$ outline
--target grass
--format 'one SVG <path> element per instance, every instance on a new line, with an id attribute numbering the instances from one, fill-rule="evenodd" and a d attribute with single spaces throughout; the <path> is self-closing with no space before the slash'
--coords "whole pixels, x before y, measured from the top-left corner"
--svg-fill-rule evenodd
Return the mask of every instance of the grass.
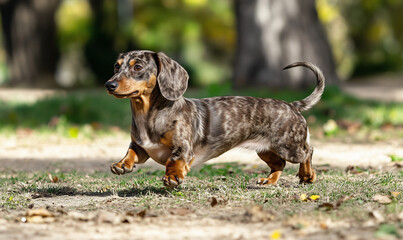
<path id="1" fill-rule="evenodd" d="M 76 137 L 80 134 L 90 135 L 95 131 L 100 132 L 107 131 L 116 126 L 126 131 L 130 128 L 131 116 L 128 100 L 119 100 L 107 95 L 103 90 L 93 90 L 91 91 L 75 91 L 69 92 L 65 95 L 49 97 L 32 103 L 5 101 L 0 101 L 0 132 L 12 134 L 18 129 L 27 128 L 39 132 L 54 132 L 67 137 Z M 383 103 L 372 101 L 359 100 L 345 94 L 335 87 L 328 87 L 325 92 L 321 101 L 315 107 L 303 114 L 308 118 L 311 128 L 320 128 L 331 119 L 338 121 L 345 121 L 358 124 L 359 128 L 370 131 L 386 126 L 394 128 L 403 126 L 403 103 Z M 310 94 L 310 90 L 304 92 L 298 91 L 281 91 L 277 92 L 265 90 L 250 90 L 234 91 L 228 86 L 217 86 L 213 85 L 205 89 L 190 90 L 186 93 L 186 97 L 206 97 L 228 95 L 247 95 L 259 97 L 268 97 L 282 99 L 289 102 L 301 99 Z M 342 129 L 337 126 L 329 131 L 330 135 L 343 133 Z"/>
<path id="2" fill-rule="evenodd" d="M 305 185 L 297 184 L 298 180 L 295 176 L 297 169 L 288 167 L 277 186 L 259 187 L 254 182 L 268 169 L 252 168 L 247 166 L 232 164 L 217 164 L 215 165 L 204 165 L 200 170 L 192 170 L 183 185 L 173 190 L 165 189 L 159 179 L 163 175 L 163 171 L 152 171 L 148 169 L 141 169 L 132 174 L 120 176 L 104 173 L 85 174 L 76 172 L 51 173 L 60 179 L 57 183 L 51 182 L 47 173 L 0 173 L 0 208 L 11 210 L 25 209 L 37 198 L 50 199 L 57 196 L 78 196 L 97 197 L 120 196 L 126 200 L 123 202 L 111 203 L 107 208 L 111 209 L 128 206 L 129 208 L 150 209 L 157 213 L 173 207 L 184 207 L 192 209 L 198 209 L 209 208 L 213 197 L 221 199 L 221 204 L 233 207 L 260 205 L 269 210 L 276 210 L 276 217 L 283 218 L 304 214 L 313 214 L 313 219 L 317 214 L 326 215 L 335 219 L 353 219 L 357 221 L 364 221 L 369 219 L 368 209 L 380 209 L 392 224 L 397 215 L 403 211 L 403 199 L 401 194 L 396 197 L 391 197 L 390 192 L 397 192 L 403 189 L 403 171 L 393 172 L 373 172 L 365 171 L 359 174 L 352 174 L 339 170 L 331 170 L 318 173 L 318 180 L 315 184 Z M 339 208 L 328 211 L 319 207 L 323 203 L 335 203 L 345 196 L 350 197 Z M 373 197 L 378 194 L 386 196 L 392 200 L 391 204 L 383 205 L 374 201 Z M 301 194 L 321 196 L 317 201 L 300 201 Z"/>
<path id="3" fill-rule="evenodd" d="M 340 235 L 357 237 L 364 233 L 367 239 L 376 238 L 399 239 L 403 230 L 403 226 L 400 219 L 403 211 L 403 198 L 401 193 L 395 194 L 403 188 L 403 171 L 383 172 L 363 169 L 357 174 L 346 173 L 342 170 L 319 170 L 317 183 L 306 185 L 297 184 L 296 168 L 286 168 L 277 186 L 258 187 L 255 183 L 258 177 L 263 176 L 268 169 L 235 164 L 212 164 L 191 171 L 182 185 L 175 189 L 166 189 L 160 180 L 164 172 L 143 168 L 131 174 L 120 176 L 101 172 L 89 174 L 78 172 L 63 172 L 51 173 L 52 177 L 58 177 L 58 182 L 52 182 L 47 172 L 20 172 L 14 173 L 0 172 L 0 212 L 5 213 L 0 219 L 5 219 L 11 226 L 19 221 L 29 209 L 46 208 L 56 216 L 56 222 L 51 225 L 57 229 L 57 222 L 64 222 L 90 227 L 96 219 L 90 216 L 97 216 L 101 211 L 117 214 L 124 220 L 127 216 L 142 216 L 149 219 L 130 220 L 136 224 L 140 223 L 145 227 L 149 224 L 164 227 L 167 220 L 179 224 L 188 224 L 195 220 L 205 222 L 215 221 L 219 225 L 233 224 L 247 227 L 252 231 L 263 224 L 269 227 L 268 235 L 273 233 L 273 226 L 282 234 L 295 237 L 312 232 L 332 236 Z M 391 201 L 385 204 L 373 199 L 379 194 Z M 318 200 L 300 199 L 304 195 L 308 198 L 317 195 Z M 74 218 L 78 214 L 88 220 Z M 268 239 L 279 239 L 272 237 Z"/>

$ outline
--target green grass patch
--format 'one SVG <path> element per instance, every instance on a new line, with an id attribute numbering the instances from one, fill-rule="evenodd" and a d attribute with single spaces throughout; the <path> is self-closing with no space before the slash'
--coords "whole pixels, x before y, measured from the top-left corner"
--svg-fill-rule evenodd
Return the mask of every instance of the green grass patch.
<path id="1" fill-rule="evenodd" d="M 403 189 L 402 172 L 377 172 L 357 174 L 350 174 L 340 170 L 333 170 L 318 173 L 318 179 L 316 183 L 307 185 L 299 184 L 296 176 L 297 168 L 287 168 L 277 186 L 258 187 L 255 183 L 258 177 L 264 176 L 266 169 L 234 164 L 205 165 L 201 168 L 190 172 L 184 184 L 175 189 L 166 189 L 160 180 L 164 172 L 147 169 L 141 169 L 134 173 L 122 176 L 118 176 L 107 173 L 98 173 L 88 174 L 75 172 L 65 173 L 50 173 L 60 179 L 55 183 L 50 181 L 47 173 L 0 173 L 0 208 L 8 210 L 15 209 L 25 209 L 38 198 L 52 202 L 52 198 L 60 196 L 82 196 L 92 200 L 75 207 L 81 209 L 94 209 L 92 201 L 96 197 L 120 196 L 120 201 L 111 203 L 104 207 L 112 209 L 130 208 L 134 207 L 162 211 L 176 207 L 184 207 L 192 209 L 210 209 L 212 197 L 220 199 L 218 204 L 230 207 L 244 207 L 258 205 L 262 206 L 266 209 L 275 209 L 279 219 L 302 214 L 325 215 L 336 220 L 345 218 L 360 221 L 366 221 L 370 217 L 367 209 L 379 209 L 385 217 L 385 224 L 396 218 L 403 209 L 401 194 L 396 197 L 391 195 L 391 192 L 397 192 Z M 374 201 L 374 195 L 382 195 L 391 199 L 391 203 L 383 204 Z M 301 201 L 301 194 L 308 196 L 319 195 L 319 199 Z M 333 209 L 320 208 L 323 203 L 329 203 L 335 205 Z M 337 202 L 346 197 L 349 198 L 336 207 Z M 380 232 L 387 231 L 381 228 Z"/>

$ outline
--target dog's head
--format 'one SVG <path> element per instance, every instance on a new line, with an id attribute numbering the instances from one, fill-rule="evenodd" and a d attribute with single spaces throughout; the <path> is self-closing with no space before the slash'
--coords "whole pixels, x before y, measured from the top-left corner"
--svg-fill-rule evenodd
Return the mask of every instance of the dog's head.
<path id="1" fill-rule="evenodd" d="M 163 53 L 157 53 L 150 51 L 133 51 L 121 54 L 120 54 L 114 66 L 114 76 L 106 82 L 105 86 L 107 89 L 108 93 L 118 98 L 124 98 L 139 97 L 142 95 L 149 95 L 158 83 L 161 94 L 168 100 L 176 100 L 183 95 L 187 88 L 189 76 L 184 68 Z"/>

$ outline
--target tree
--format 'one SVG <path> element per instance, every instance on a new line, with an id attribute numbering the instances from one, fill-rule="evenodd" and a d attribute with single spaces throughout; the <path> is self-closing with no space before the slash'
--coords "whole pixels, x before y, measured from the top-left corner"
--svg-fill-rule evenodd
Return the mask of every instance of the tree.
<path id="1" fill-rule="evenodd" d="M 309 61 L 319 66 L 324 73 L 328 83 L 337 83 L 338 79 L 335 69 L 332 53 L 324 31 L 318 19 L 314 0 L 289 0 L 285 1 L 269 0 L 235 0 L 235 6 L 238 36 L 237 43 L 237 49 L 234 73 L 234 86 L 238 88 L 248 86 L 266 86 L 274 88 L 282 88 L 286 87 L 299 88 L 314 84 L 311 73 L 307 71 L 301 71 L 291 70 L 282 72 L 281 69 L 291 63 L 298 61 Z"/>
<path id="2" fill-rule="evenodd" d="M 99 0 L 91 0 L 89 1 L 94 17 L 89 41 L 85 44 L 85 55 L 91 69 L 95 75 L 98 83 L 104 84 L 106 80 L 110 78 L 113 73 L 113 64 L 120 52 L 123 52 L 135 49 L 129 35 L 123 30 L 125 24 L 130 24 L 132 16 L 131 16 L 133 9 L 132 2 L 128 0 L 113 1 Z"/>
<path id="3" fill-rule="evenodd" d="M 59 56 L 56 38 L 55 14 L 60 0 L 0 0 L 0 7 L 5 48 L 7 55 L 7 60 L 10 73 L 10 85 L 15 86 L 34 87 L 55 86 L 54 76 L 56 68 L 56 64 Z"/>

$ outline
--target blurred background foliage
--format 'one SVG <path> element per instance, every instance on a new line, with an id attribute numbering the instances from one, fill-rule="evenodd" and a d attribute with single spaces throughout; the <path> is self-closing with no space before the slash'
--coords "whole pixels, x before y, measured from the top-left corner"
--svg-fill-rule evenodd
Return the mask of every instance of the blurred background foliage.
<path id="1" fill-rule="evenodd" d="M 102 84 L 112 73 L 113 60 L 120 52 L 136 49 L 149 49 L 165 52 L 182 63 L 191 75 L 191 86 L 203 86 L 230 81 L 236 42 L 236 32 L 233 0 L 136 0 L 132 1 L 82 0 L 62 0 L 57 10 L 56 17 L 59 49 L 61 53 L 56 79 L 61 87 L 90 86 Z M 319 17 L 327 32 L 335 58 L 338 73 L 343 80 L 353 77 L 390 71 L 401 71 L 403 67 L 403 28 L 400 15 L 403 10 L 403 0 L 317 0 L 316 3 Z M 7 69 L 5 51 L 0 48 L 0 83 L 6 83 L 9 75 Z"/>
<path id="2" fill-rule="evenodd" d="M 343 78 L 374 74 L 389 71 L 401 71 L 403 67 L 403 51 L 402 47 L 403 39 L 403 28 L 401 14 L 403 10 L 403 0 L 359 0 L 355 1 L 345 0 L 317 0 L 317 4 L 318 14 L 327 31 L 329 39 L 331 43 L 333 52 L 335 56 L 339 74 Z"/>
<path id="3" fill-rule="evenodd" d="M 312 90 L 274 92 L 266 89 L 233 91 L 231 81 L 233 64 L 236 48 L 236 19 L 233 0 L 74 0 L 61 0 L 55 15 L 58 46 L 60 54 L 55 77 L 59 87 L 69 88 L 102 86 L 113 73 L 113 64 L 119 53 L 135 49 L 147 49 L 164 52 L 181 63 L 190 74 L 190 90 L 185 94 L 192 97 L 205 97 L 221 95 L 250 95 L 264 97 L 271 97 L 291 101 L 305 97 Z M 400 73 L 403 69 L 403 26 L 400 15 L 403 10 L 403 0 L 317 0 L 316 4 L 319 18 L 326 30 L 335 59 L 338 75 L 346 80 L 365 75 L 379 74 L 392 71 Z M 130 127 L 131 115 L 127 105 L 99 91 L 77 91 L 64 95 L 59 95 L 32 103 L 0 101 L 0 129 L 11 132 L 19 128 L 51 129 L 71 137 L 112 126 L 126 129 Z M 403 117 L 402 104 L 391 104 L 372 101 L 361 101 L 344 94 L 336 87 L 329 87 L 326 91 L 322 101 L 306 115 L 310 124 L 324 126 L 324 135 L 331 135 L 341 129 L 354 132 L 356 128 L 384 129 L 391 125 L 403 127 Z M 9 72 L 4 48 L 0 48 L 0 85 L 9 83 Z M 4 36 L 0 35 L 0 44 L 4 47 Z"/>
<path id="4" fill-rule="evenodd" d="M 74 58 L 91 66 L 93 75 L 84 74 L 82 78 L 78 77 L 80 81 L 88 81 L 93 84 L 93 77 L 99 79 L 99 83 L 103 83 L 112 72 L 112 65 L 119 52 L 128 51 L 134 49 L 150 49 L 156 51 L 162 51 L 182 63 L 191 75 L 191 85 L 203 86 L 230 78 L 231 61 L 235 47 L 235 37 L 234 19 L 231 1 L 187 0 L 162 0 L 110 1 L 95 1 L 93 6 L 97 5 L 101 2 L 101 6 L 91 8 L 91 1 L 77 0 L 64 0 L 57 13 L 58 39 L 64 58 L 69 58 L 74 62 Z M 85 49 L 85 56 L 78 56 L 83 49 Z M 73 85 L 67 81 L 66 86 Z M 99 42 L 109 40 L 105 43 Z"/>

